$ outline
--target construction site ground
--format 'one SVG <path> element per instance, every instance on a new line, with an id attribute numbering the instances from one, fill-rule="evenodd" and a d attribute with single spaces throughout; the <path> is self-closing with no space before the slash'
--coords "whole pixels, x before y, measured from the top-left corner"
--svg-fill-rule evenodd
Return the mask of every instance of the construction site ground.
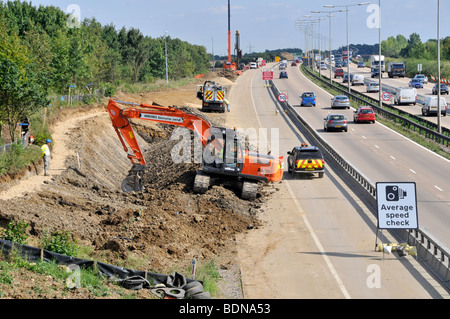
<path id="1" fill-rule="evenodd" d="M 264 224 L 260 214 L 269 209 L 270 199 L 281 183 L 266 185 L 261 189 L 259 197 L 254 201 L 240 200 L 237 189 L 221 186 L 214 186 L 204 195 L 193 194 L 192 189 L 193 182 L 199 163 L 175 163 L 171 158 L 172 147 L 180 141 L 171 140 L 172 127 L 145 121 L 136 122 L 135 130 L 139 133 L 141 145 L 149 168 L 143 182 L 145 190 L 138 193 L 123 193 L 119 186 L 131 165 L 105 111 L 107 99 L 101 105 L 64 110 L 58 121 L 52 124 L 53 143 L 50 176 L 43 176 L 42 164 L 33 165 L 23 176 L 4 176 L 0 187 L 0 227 L 5 228 L 10 221 L 25 221 L 29 223 L 29 245 L 39 247 L 39 240 L 45 231 L 56 230 L 67 230 L 80 245 L 91 247 L 90 259 L 101 261 L 116 265 L 132 259 L 145 261 L 140 270 L 169 274 L 175 269 L 188 269 L 194 258 L 199 266 L 212 260 L 218 265 L 221 277 L 218 298 L 243 298 L 236 236 L 251 232 Z M 65 290 L 62 283 L 56 283 L 49 277 L 24 272 L 23 276 L 15 279 L 11 286 L 1 286 L 3 298 L 98 298 L 86 289 Z M 196 84 L 190 84 L 178 89 L 161 89 L 155 92 L 135 94 L 118 93 L 115 99 L 138 103 L 157 103 L 164 106 L 174 105 L 189 108 L 200 113 L 201 101 L 196 98 Z M 207 113 L 207 117 L 214 123 L 227 127 L 236 126 L 238 117 L 229 113 Z M 206 76 L 232 88 L 234 78 L 214 73 Z M 40 284 L 55 288 L 47 293 L 32 288 Z M 139 297 L 147 298 L 151 295 L 145 289 L 138 293 Z M 111 293 L 106 298 L 120 298 L 119 294 Z"/>

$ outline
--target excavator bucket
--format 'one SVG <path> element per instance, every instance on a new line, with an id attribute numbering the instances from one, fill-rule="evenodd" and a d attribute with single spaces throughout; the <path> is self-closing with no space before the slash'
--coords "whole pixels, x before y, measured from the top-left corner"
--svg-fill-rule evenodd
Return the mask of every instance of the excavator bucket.
<path id="1" fill-rule="evenodd" d="M 124 192 L 130 192 L 134 191 L 138 192 L 143 190 L 142 182 L 142 178 L 144 173 L 145 167 L 145 165 L 135 164 L 134 164 L 132 168 L 129 170 L 127 177 L 122 181 L 121 187 Z"/>

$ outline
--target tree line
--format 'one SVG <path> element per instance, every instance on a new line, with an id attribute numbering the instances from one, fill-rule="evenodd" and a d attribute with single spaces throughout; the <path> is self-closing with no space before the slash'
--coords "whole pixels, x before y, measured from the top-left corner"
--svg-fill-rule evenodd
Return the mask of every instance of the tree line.
<path id="1" fill-rule="evenodd" d="M 83 88 L 89 85 L 94 88 L 116 86 L 126 83 L 151 83 L 166 76 L 165 50 L 167 44 L 168 77 L 174 80 L 207 72 L 210 67 L 210 57 L 204 46 L 194 45 L 176 38 L 164 37 L 153 38 L 144 34 L 137 28 L 127 28 L 116 29 L 113 24 L 103 25 L 94 18 L 86 18 L 74 26 L 65 12 L 55 6 L 43 6 L 35 7 L 31 3 L 16 0 L 6 2 L 0 1 L 0 124 L 9 126 L 12 140 L 14 141 L 14 131 L 21 118 L 31 112 L 35 112 L 49 104 L 48 97 L 50 93 L 59 94 L 67 94 L 69 85 Z"/>

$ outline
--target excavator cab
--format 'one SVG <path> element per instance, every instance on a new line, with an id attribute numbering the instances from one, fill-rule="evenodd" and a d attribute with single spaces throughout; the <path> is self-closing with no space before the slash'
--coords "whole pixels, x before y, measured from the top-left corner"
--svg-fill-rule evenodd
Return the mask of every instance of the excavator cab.
<path id="1" fill-rule="evenodd" d="M 210 138 L 203 152 L 202 167 L 205 172 L 209 173 L 225 175 L 238 175 L 242 170 L 244 158 L 244 150 L 241 141 L 236 134 L 236 130 L 214 127 Z"/>

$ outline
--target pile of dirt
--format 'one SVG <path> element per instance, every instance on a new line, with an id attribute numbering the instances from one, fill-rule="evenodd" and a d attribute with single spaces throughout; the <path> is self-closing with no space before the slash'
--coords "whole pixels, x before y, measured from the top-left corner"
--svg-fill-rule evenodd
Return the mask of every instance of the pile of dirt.
<path id="1" fill-rule="evenodd" d="M 200 195 L 193 193 L 192 187 L 196 172 L 199 167 L 198 163 L 175 163 L 170 156 L 176 141 L 170 139 L 174 127 L 148 122 L 135 126 L 140 136 L 139 142 L 148 164 L 148 169 L 143 179 L 145 189 L 141 192 L 124 193 L 120 188 L 121 181 L 125 178 L 131 165 L 105 111 L 100 115 L 83 120 L 74 128 L 66 132 L 71 142 L 69 147 L 73 154 L 67 158 L 66 169 L 38 190 L 0 203 L 0 227 L 5 228 L 10 221 L 27 221 L 30 225 L 30 245 L 37 246 L 45 230 L 67 230 L 79 244 L 93 247 L 92 258 L 117 265 L 117 259 L 140 258 L 149 261 L 147 270 L 161 273 L 165 273 L 175 265 L 183 267 L 189 265 L 194 258 L 200 261 L 215 259 L 222 264 L 233 263 L 236 254 L 234 244 L 236 234 L 259 225 L 257 214 L 267 195 L 274 191 L 269 184 L 261 188 L 262 196 L 251 202 L 239 198 L 239 191 L 219 185 L 211 187 L 207 193 Z M 177 96 L 176 90 L 160 94 L 128 96 L 129 100 L 161 101 L 163 105 L 168 105 L 167 97 Z M 220 115 L 214 114 L 212 122 L 220 122 Z M 184 101 L 179 99 L 177 104 L 182 105 Z"/>

